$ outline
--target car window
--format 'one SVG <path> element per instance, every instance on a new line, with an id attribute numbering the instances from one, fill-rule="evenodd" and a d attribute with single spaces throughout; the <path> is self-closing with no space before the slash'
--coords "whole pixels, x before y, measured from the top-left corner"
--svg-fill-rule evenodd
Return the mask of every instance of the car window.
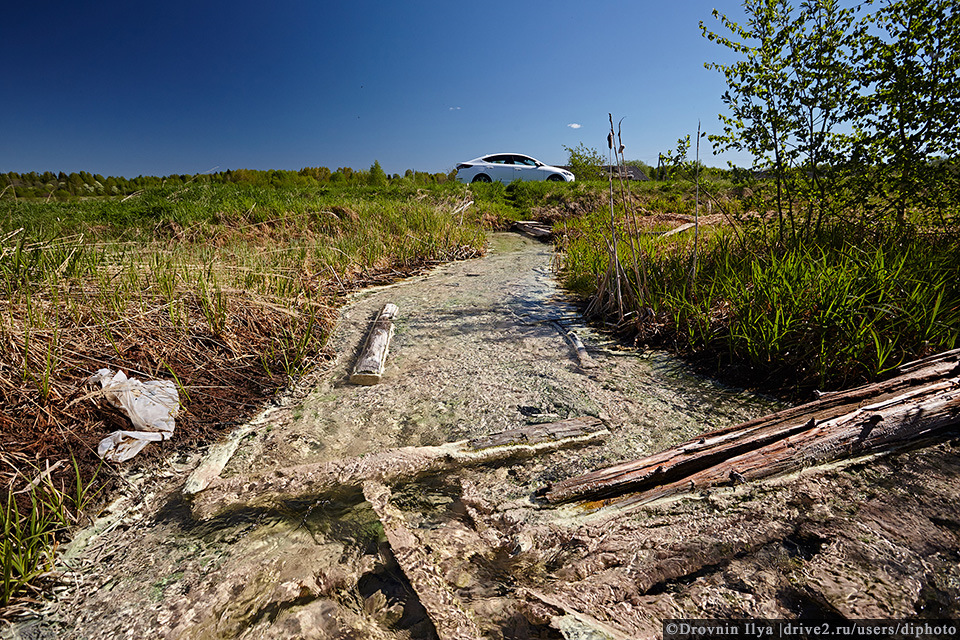
<path id="1" fill-rule="evenodd" d="M 489 156 L 484 158 L 485 162 L 496 164 L 504 164 L 508 162 L 509 156 L 497 155 Z"/>
<path id="2" fill-rule="evenodd" d="M 536 161 L 531 158 L 520 156 L 516 156 L 515 160 L 517 164 L 522 164 L 528 166 L 536 166 Z"/>

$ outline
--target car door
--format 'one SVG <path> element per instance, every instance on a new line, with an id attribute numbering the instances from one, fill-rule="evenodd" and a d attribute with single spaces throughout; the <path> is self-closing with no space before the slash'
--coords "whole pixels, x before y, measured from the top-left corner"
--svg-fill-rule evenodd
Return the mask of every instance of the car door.
<path id="1" fill-rule="evenodd" d="M 543 179 L 541 173 L 537 169 L 537 164 L 535 160 L 526 156 L 517 155 L 513 156 L 514 178 L 525 181 L 531 181 Z"/>
<path id="2" fill-rule="evenodd" d="M 508 183 L 514 179 L 512 174 L 513 170 L 511 156 L 501 154 L 485 157 L 484 160 L 488 163 L 484 170 L 485 173 L 490 176 L 492 180 Z"/>

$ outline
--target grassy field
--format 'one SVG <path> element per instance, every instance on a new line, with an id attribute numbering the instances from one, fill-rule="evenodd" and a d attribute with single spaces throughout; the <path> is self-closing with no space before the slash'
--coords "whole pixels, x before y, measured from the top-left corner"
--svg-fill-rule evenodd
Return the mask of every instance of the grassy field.
<path id="1" fill-rule="evenodd" d="M 0 200 L 0 428 L 0 476 L 7 491 L 0 501 L 3 532 L 0 607 L 30 594 L 39 577 L 51 567 L 53 544 L 96 492 L 109 489 L 119 474 L 95 455 L 98 441 L 111 431 L 130 428 L 125 415 L 90 396 L 83 382 L 101 368 L 121 369 L 137 378 L 173 380 L 177 386 L 182 406 L 172 443 L 148 447 L 137 459 L 148 460 L 213 439 L 250 415 L 267 399 L 325 359 L 325 342 L 343 295 L 367 284 L 387 282 L 436 263 L 481 255 L 486 238 L 480 214 L 466 206 L 471 198 L 465 186 L 450 183 L 421 190 L 412 186 L 282 189 L 233 185 L 198 185 L 146 191 L 133 197 L 56 201 L 17 199 Z M 498 218 L 490 212 L 484 217 L 489 226 Z"/>
<path id="2" fill-rule="evenodd" d="M 562 251 L 560 277 L 594 319 L 637 343 L 670 347 L 733 381 L 796 397 L 807 397 L 813 389 L 838 389 L 881 377 L 904 361 L 956 346 L 960 327 L 960 246 L 957 225 L 892 225 L 835 219 L 801 242 L 774 241 L 763 196 L 718 177 L 704 186 L 698 208 L 695 187 L 685 180 L 637 183 L 611 193 L 605 182 L 417 185 L 400 180 L 376 187 L 354 185 L 277 188 L 251 185 L 191 184 L 148 190 L 133 196 L 66 200 L 0 199 L 0 474 L 7 490 L 0 502 L 3 531 L 0 609 L 41 591 L 57 541 L 78 521 L 83 508 L 118 480 L 117 468 L 100 462 L 94 448 L 105 433 L 129 427 L 126 416 L 95 399 L 83 382 L 101 367 L 119 368 L 134 376 L 175 381 L 183 406 L 172 442 L 149 447 L 137 458 L 147 462 L 214 439 L 252 414 L 263 402 L 323 361 L 331 322 L 344 295 L 366 285 L 391 281 L 437 263 L 481 255 L 487 230 L 521 218 L 553 222 Z M 699 229 L 666 235 L 699 212 Z M 609 259 L 615 243 L 620 268 Z"/>
<path id="3" fill-rule="evenodd" d="M 561 276 L 566 286 L 590 302 L 594 315 L 640 343 L 672 347 L 736 382 L 791 396 L 808 398 L 813 389 L 834 390 L 876 380 L 906 361 L 956 347 L 960 330 L 960 232 L 956 224 L 925 225 L 835 218 L 804 238 L 779 241 L 763 200 L 751 191 L 723 182 L 709 184 L 711 196 L 702 193 L 699 228 L 668 236 L 661 232 L 695 220 L 696 204 L 694 185 L 677 182 L 633 185 L 630 208 L 622 207 L 623 197 L 614 198 L 614 215 L 609 207 L 564 222 L 564 268 Z M 612 269 L 611 223 L 616 230 L 620 296 L 615 302 L 616 269 Z"/>

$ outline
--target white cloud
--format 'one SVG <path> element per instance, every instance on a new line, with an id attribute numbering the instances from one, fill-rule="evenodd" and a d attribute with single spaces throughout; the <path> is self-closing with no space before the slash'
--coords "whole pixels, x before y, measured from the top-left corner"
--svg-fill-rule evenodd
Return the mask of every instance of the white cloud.
<path id="1" fill-rule="evenodd" d="M 461 110 L 461 107 L 457 106 L 456 106 L 449 107 L 449 110 L 452 111 L 457 110 Z"/>
<path id="2" fill-rule="evenodd" d="M 571 123 L 567 125 L 567 126 L 573 129 L 578 129 L 582 127 L 582 125 L 578 123 Z"/>

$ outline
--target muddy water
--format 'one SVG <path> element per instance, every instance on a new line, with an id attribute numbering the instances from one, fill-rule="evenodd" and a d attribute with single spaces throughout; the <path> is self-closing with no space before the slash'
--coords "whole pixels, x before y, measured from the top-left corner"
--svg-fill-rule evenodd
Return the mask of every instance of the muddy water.
<path id="1" fill-rule="evenodd" d="M 694 375 L 665 353 L 625 351 L 583 325 L 573 304 L 558 290 L 551 268 L 552 247 L 514 234 L 493 234 L 486 258 L 441 266 L 428 275 L 359 294 L 344 310 L 331 342 L 339 356 L 296 402 L 268 410 L 242 442 L 221 475 L 228 477 L 341 458 L 356 457 L 404 446 L 432 445 L 575 416 L 600 416 L 612 433 L 603 444 L 516 464 L 474 469 L 393 490 L 392 502 L 414 532 L 444 531 L 430 538 L 438 557 L 475 559 L 449 570 L 445 589 L 456 590 L 469 619 L 494 621 L 482 629 L 491 637 L 526 637 L 539 627 L 509 607 L 511 571 L 533 571 L 494 559 L 537 544 L 524 538 L 524 521 L 562 527 L 569 516 L 533 507 L 531 493 L 548 482 L 618 461 L 652 453 L 704 431 L 767 413 L 769 402 Z M 120 637 L 231 638 L 435 637 L 439 632 L 390 550 L 377 514 L 359 495 L 292 504 L 276 511 L 242 511 L 199 523 L 179 493 L 185 477 L 200 459 L 175 460 L 152 476 L 131 476 L 126 494 L 72 547 L 65 560 L 76 581 L 48 617 L 28 630 L 35 637 L 115 638 Z M 371 320 L 388 301 L 400 307 L 383 381 L 371 387 L 348 384 L 349 373 Z M 571 330 L 583 340 L 597 366 L 583 369 L 566 334 Z M 500 529 L 482 524 L 477 505 L 497 514 Z M 555 625 L 542 637 L 572 637 Z M 504 540 L 507 528 L 518 534 L 515 540 Z"/>

